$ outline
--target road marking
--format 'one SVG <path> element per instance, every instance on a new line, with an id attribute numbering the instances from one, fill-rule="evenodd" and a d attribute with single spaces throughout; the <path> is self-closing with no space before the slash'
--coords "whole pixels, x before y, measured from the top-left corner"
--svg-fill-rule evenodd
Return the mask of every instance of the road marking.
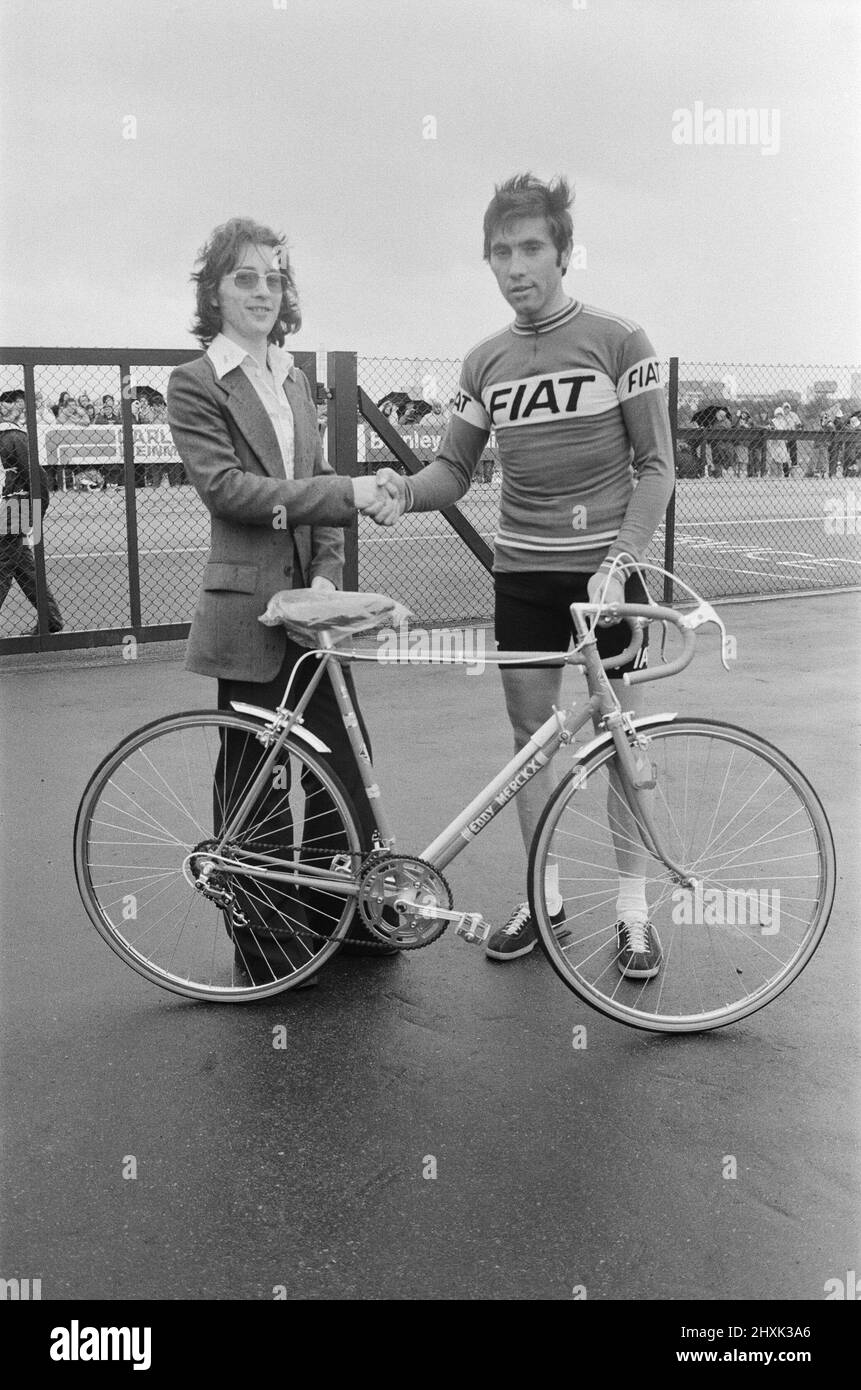
<path id="1" fill-rule="evenodd" d="M 72 560 L 102 558 L 126 558 L 128 552 L 124 549 L 115 551 L 62 553 L 46 552 L 46 559 L 55 560 Z M 138 556 L 150 555 L 187 554 L 206 554 L 209 550 L 208 546 L 188 548 L 190 547 L 155 549 L 138 549 Z"/>
<path id="2" fill-rule="evenodd" d="M 799 523 L 822 522 L 824 518 L 824 512 L 812 517 L 740 518 L 725 520 L 695 520 L 687 518 L 679 524 L 683 526 L 725 526 L 748 525 L 784 524 Z"/>
<path id="3" fill-rule="evenodd" d="M 452 530 L 443 533 L 428 533 L 424 532 L 408 536 L 400 535 L 377 537 L 359 538 L 359 546 L 381 544 L 391 541 L 398 541 L 402 543 L 422 542 L 429 540 L 436 540 L 451 539 L 456 533 Z M 495 532 L 476 532 L 482 539 L 489 540 L 493 538 Z"/>

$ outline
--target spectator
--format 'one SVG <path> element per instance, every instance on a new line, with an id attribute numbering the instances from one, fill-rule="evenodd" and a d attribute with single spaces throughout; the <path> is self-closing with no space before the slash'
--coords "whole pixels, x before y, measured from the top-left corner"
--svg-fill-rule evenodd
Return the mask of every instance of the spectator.
<path id="1" fill-rule="evenodd" d="M 689 437 L 688 443 L 691 459 L 691 477 L 705 477 L 707 473 L 707 451 L 704 428 L 700 419 L 696 415 L 692 418 L 691 425 L 697 431 Z"/>
<path id="2" fill-rule="evenodd" d="M 735 464 L 735 451 L 731 438 L 728 433 L 726 438 L 714 437 L 711 446 L 713 475 L 718 478 L 722 477 L 725 470 L 732 471 Z M 713 429 L 731 431 L 731 422 L 729 413 L 725 408 L 721 408 L 716 411 L 713 423 Z"/>
<path id="3" fill-rule="evenodd" d="M 151 423 L 151 414 L 148 397 L 135 395 L 130 401 L 130 409 L 134 426 Z M 139 463 L 135 459 L 134 470 L 135 489 L 144 488 L 147 483 L 147 469 L 145 463 Z"/>
<path id="4" fill-rule="evenodd" d="M 95 417 L 94 424 L 98 426 L 111 426 L 115 428 L 121 428 L 121 418 L 117 412 L 115 404 L 115 397 L 111 394 L 104 394 L 101 399 L 101 408 Z M 102 469 L 102 490 L 105 491 L 109 485 L 121 487 L 123 482 L 123 464 L 109 464 Z"/>
<path id="5" fill-rule="evenodd" d="M 139 423 L 153 425 L 167 425 L 167 411 L 164 395 L 152 388 L 143 388 L 148 394 L 139 397 L 140 402 Z M 160 488 L 166 476 L 170 485 L 175 486 L 183 477 L 181 465 L 172 465 L 163 459 L 155 459 L 146 470 L 148 484 L 155 488 Z M 165 431 L 165 441 L 170 438 Z"/>
<path id="6" fill-rule="evenodd" d="M 148 385 L 139 385 L 137 389 L 135 398 L 132 402 L 132 412 L 136 425 L 147 426 L 159 423 L 159 405 L 164 406 L 165 398 L 154 388 Z M 135 488 L 147 486 L 160 487 L 163 478 L 168 471 L 167 465 L 159 462 L 151 464 L 141 463 L 135 465 Z M 166 418 L 163 413 L 162 420 Z"/>
<path id="7" fill-rule="evenodd" d="M 61 425 L 86 425 L 90 423 L 90 417 L 81 407 L 69 391 L 63 391 L 59 397 L 57 413 L 57 423 Z"/>
<path id="8" fill-rule="evenodd" d="M 770 420 L 766 409 L 759 409 L 757 420 L 752 428 L 751 439 L 748 451 L 749 465 L 749 475 L 756 477 L 765 477 L 767 473 L 767 432 L 770 428 Z"/>
<path id="9" fill-rule="evenodd" d="M 14 579 L 33 607 L 37 608 L 36 570 L 33 550 L 24 531 L 24 524 L 38 518 L 39 525 L 49 505 L 50 491 L 45 470 L 37 464 L 40 487 L 39 510 L 34 509 L 30 485 L 29 453 L 27 435 L 16 421 L 20 407 L 16 397 L 22 394 L 13 391 L 0 394 L 0 458 L 3 470 L 2 498 L 3 502 L 3 522 L 0 526 L 0 608 L 6 598 Z M 50 588 L 45 587 L 50 632 L 59 632 L 63 626 L 62 616 Z M 38 623 L 26 631 L 26 635 L 35 635 L 38 631 Z"/>
<path id="10" fill-rule="evenodd" d="M 752 438 L 753 422 L 750 412 L 746 409 L 742 409 L 739 413 L 735 425 L 736 438 L 735 449 L 735 476 L 740 476 L 743 467 L 748 477 L 752 476 L 752 468 L 750 439 Z"/>
<path id="11" fill-rule="evenodd" d="M 429 407 L 427 403 L 419 399 L 409 399 L 402 410 L 399 423 L 401 427 L 405 429 L 416 425 L 425 418 L 429 411 Z"/>
<path id="12" fill-rule="evenodd" d="M 855 411 L 849 416 L 843 447 L 843 477 L 854 477 L 859 476 L 859 464 L 861 464 L 861 412 Z"/>
<path id="13" fill-rule="evenodd" d="M 712 444 L 712 465 L 709 469 L 709 433 L 713 428 L 718 413 L 723 408 L 714 403 L 710 403 L 697 409 L 692 416 L 691 424 L 702 432 L 691 437 L 690 446 L 694 460 L 695 474 L 705 477 L 714 471 L 713 446 Z"/>
<path id="14" fill-rule="evenodd" d="M 95 417 L 94 423 L 98 425 L 104 425 L 121 426 L 121 419 L 115 408 L 115 400 L 113 395 L 107 394 L 101 398 L 101 408 Z"/>
<path id="15" fill-rule="evenodd" d="M 789 454 L 786 441 L 782 438 L 768 442 L 770 465 L 773 465 L 773 474 L 770 466 L 769 471 L 774 476 L 789 477 Z M 775 408 L 771 426 L 774 431 L 782 431 L 787 428 L 782 405 Z"/>
<path id="16" fill-rule="evenodd" d="M 785 424 L 784 428 L 795 430 L 800 429 L 802 425 L 801 419 L 793 410 L 789 402 L 784 402 L 782 407 Z M 789 463 L 790 469 L 797 468 L 798 464 L 797 440 L 793 438 L 786 441 L 789 457 Z"/>
<path id="17" fill-rule="evenodd" d="M 78 404 L 87 417 L 88 423 L 93 423 L 96 413 L 95 408 L 87 394 L 82 394 L 78 399 Z"/>
<path id="18" fill-rule="evenodd" d="M 828 411 L 823 417 L 825 422 L 824 427 L 828 432 L 827 449 L 827 468 L 829 477 L 835 477 L 841 460 L 843 445 L 844 416 L 841 407 L 837 407 Z"/>
<path id="19" fill-rule="evenodd" d="M 14 389 L 4 392 L 0 398 L 4 406 L 2 417 L 5 424 L 13 425 L 26 433 L 26 400 L 24 390 Z"/>

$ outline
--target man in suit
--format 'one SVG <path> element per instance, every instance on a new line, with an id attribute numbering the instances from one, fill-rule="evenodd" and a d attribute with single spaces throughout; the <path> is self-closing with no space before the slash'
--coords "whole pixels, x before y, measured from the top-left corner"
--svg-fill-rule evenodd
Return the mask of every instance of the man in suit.
<path id="1" fill-rule="evenodd" d="M 40 527 L 50 502 L 49 482 L 45 470 L 39 465 L 40 496 L 37 501 L 31 496 L 28 439 L 23 426 L 24 393 L 12 390 L 0 393 L 0 456 L 2 503 L 0 518 L 0 608 L 5 601 L 14 579 L 32 606 L 37 607 L 36 569 L 32 547 L 28 544 L 27 531 Z M 64 626 L 62 616 L 51 589 L 46 588 L 46 603 L 50 633 L 60 632 Z M 38 621 L 34 626 L 25 630 L 25 635 L 38 635 Z"/>
<path id="2" fill-rule="evenodd" d="M 383 499 L 374 479 L 336 476 L 323 456 L 310 384 L 283 346 L 285 334 L 297 330 L 301 322 L 295 286 L 282 236 L 249 219 L 235 218 L 215 229 L 199 256 L 195 334 L 207 350 L 201 357 L 172 371 L 168 387 L 168 422 L 187 475 L 211 514 L 211 545 L 189 639 L 186 669 L 217 678 L 219 710 L 238 700 L 276 708 L 302 651 L 280 627 L 266 627 L 257 620 L 275 591 L 293 587 L 325 592 L 341 587 L 343 562 L 343 529 L 360 509 L 372 512 Z M 269 979 L 290 946 L 291 928 L 300 934 L 309 921 L 308 903 L 266 886 L 265 894 L 236 893 L 241 913 L 231 927 L 239 965 L 255 979 Z M 353 800 L 363 828 L 365 846 L 371 849 L 374 820 L 328 679 L 319 683 L 304 716 L 307 727 L 331 748 L 331 764 Z M 241 750 L 223 747 L 215 785 L 243 786 Z M 273 807 L 261 806 L 258 813 L 289 841 L 290 827 Z M 294 704 L 312 676 L 314 662 L 300 665 L 290 698 Z M 374 954 L 391 952 L 369 936 L 363 950 Z M 317 838 L 325 836 L 324 816 L 314 825 Z M 215 821 L 225 814 L 216 790 Z"/>

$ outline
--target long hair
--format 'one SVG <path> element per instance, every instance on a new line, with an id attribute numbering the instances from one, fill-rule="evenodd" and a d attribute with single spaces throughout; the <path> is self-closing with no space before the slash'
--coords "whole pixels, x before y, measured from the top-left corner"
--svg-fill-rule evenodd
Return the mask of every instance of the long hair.
<path id="1" fill-rule="evenodd" d="M 514 220 L 531 217 L 544 217 L 559 256 L 572 245 L 573 237 L 573 221 L 569 210 L 575 198 L 567 181 L 561 176 L 547 185 L 530 172 L 515 176 L 496 186 L 494 195 L 484 215 L 484 259 L 489 261 L 492 236 L 498 228 L 504 229 Z"/>
<path id="2" fill-rule="evenodd" d="M 248 244 L 278 248 L 282 272 L 285 278 L 280 311 L 267 339 L 278 346 L 283 345 L 286 334 L 297 332 L 302 323 L 295 283 L 285 247 L 285 237 L 248 217 L 235 217 L 215 228 L 197 256 L 198 269 L 190 276 L 196 287 L 196 318 L 190 330 L 206 348 L 222 329 L 222 317 L 217 305 L 213 305 L 221 279 L 235 269 L 244 246 Z"/>

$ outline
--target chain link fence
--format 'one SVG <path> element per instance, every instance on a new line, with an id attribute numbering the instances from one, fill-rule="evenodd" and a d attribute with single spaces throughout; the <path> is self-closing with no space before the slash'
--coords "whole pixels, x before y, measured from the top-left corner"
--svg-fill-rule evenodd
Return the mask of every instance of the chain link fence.
<path id="1" fill-rule="evenodd" d="M 35 606 L 28 596 L 22 545 L 44 565 L 44 578 L 63 620 L 63 644 L 76 645 L 74 634 L 147 629 L 150 636 L 179 636 L 192 615 L 209 540 L 209 519 L 176 454 L 164 413 L 169 370 L 194 352 L 92 353 L 92 363 L 61 351 L 23 350 L 25 366 L 1 349 L 0 392 L 17 398 L 2 404 L 3 424 L 26 428 L 25 375 L 31 370 L 36 420 L 29 439 L 52 490 L 40 537 L 0 537 L 0 639 L 20 639 L 36 622 Z M 682 363 L 664 379 L 678 383 L 667 397 L 677 428 L 677 485 L 674 510 L 654 538 L 647 558 L 663 565 L 666 550 L 679 577 L 706 597 L 813 590 L 857 584 L 859 577 L 859 500 L 861 371 L 849 368 Z M 392 531 L 359 517 L 359 586 L 394 594 L 426 625 L 490 620 L 493 582 L 484 566 L 438 512 L 405 517 Z M 431 461 L 442 440 L 458 386 L 459 359 L 358 357 L 358 383 L 396 429 L 421 464 Z M 503 482 L 493 435 L 460 510 L 486 543 L 492 544 Z M 395 459 L 371 426 L 357 417 L 358 469 L 368 472 Z M 131 443 L 123 435 L 124 410 Z"/>
<path id="2" fill-rule="evenodd" d="M 359 577 L 363 589 L 391 593 L 408 606 L 415 621 L 425 625 L 487 621 L 493 613 L 493 588 L 490 574 L 437 512 L 405 517 L 393 533 L 377 527 L 365 517 L 359 517 Z M 439 448 L 453 409 L 461 365 L 457 359 L 368 358 L 358 357 L 358 383 L 387 417 L 421 463 L 430 463 Z M 501 477 L 495 439 L 491 434 L 470 490 L 459 508 L 484 541 L 491 545 L 499 508 Z M 359 418 L 359 467 L 370 474 L 383 465 L 401 467 L 368 423 Z"/>
<path id="3" fill-rule="evenodd" d="M 209 519 L 188 482 L 172 441 L 166 418 L 166 384 L 172 365 L 102 365 L 60 362 L 34 365 L 36 456 L 48 479 L 49 505 L 41 519 L 47 584 L 67 633 L 187 622 L 208 545 Z M 20 584 L 9 584 L 0 613 L 0 638 L 26 632 L 37 616 Z M 0 366 L 0 392 L 15 392 L 20 400 L 4 404 L 5 423 L 27 428 L 23 367 Z M 126 488 L 122 414 L 124 386 L 131 419 L 132 487 Z"/>
<path id="4" fill-rule="evenodd" d="M 766 595 L 856 585 L 861 577 L 856 501 L 861 454 L 861 372 L 857 368 L 724 363 L 680 363 L 678 370 L 674 570 L 679 577 L 708 598 L 735 595 Z"/>

